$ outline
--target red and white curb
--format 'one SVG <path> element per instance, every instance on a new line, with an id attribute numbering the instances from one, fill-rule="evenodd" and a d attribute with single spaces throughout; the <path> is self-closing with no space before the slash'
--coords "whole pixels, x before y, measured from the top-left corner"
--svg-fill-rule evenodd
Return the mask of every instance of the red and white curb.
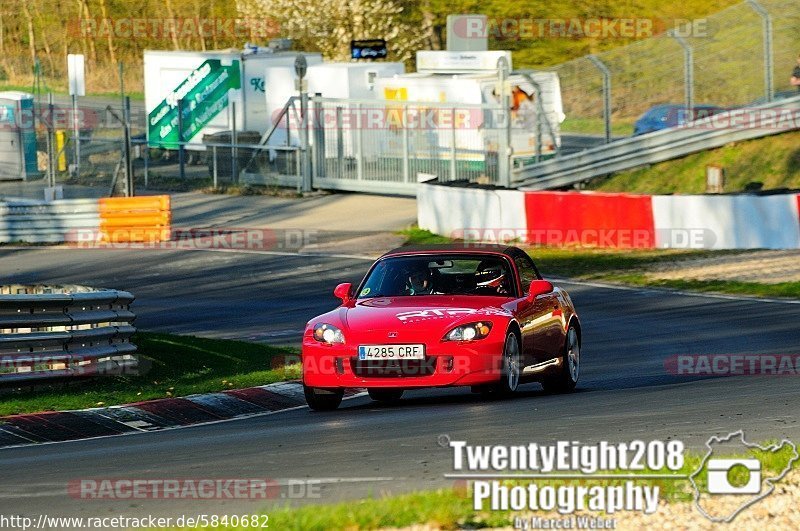
<path id="1" fill-rule="evenodd" d="M 166 398 L 116 406 L 68 411 L 47 412 L 0 417 L 0 448 L 98 438 L 198 425 L 269 414 L 306 407 L 302 384 L 299 380 L 249 388 L 229 390 L 214 393 L 194 395 L 180 398 Z M 364 389 L 348 389 L 345 393 L 345 399 L 364 395 Z"/>

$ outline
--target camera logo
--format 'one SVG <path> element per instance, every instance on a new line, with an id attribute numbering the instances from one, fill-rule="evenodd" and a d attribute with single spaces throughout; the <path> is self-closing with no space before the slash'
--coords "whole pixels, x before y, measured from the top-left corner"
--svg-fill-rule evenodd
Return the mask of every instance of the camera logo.
<path id="1" fill-rule="evenodd" d="M 707 491 L 711 494 L 758 494 L 761 490 L 761 463 L 756 459 L 710 459 L 707 464 Z M 742 482 L 741 477 L 747 478 Z"/>
<path id="2" fill-rule="evenodd" d="M 703 516 L 716 523 L 729 523 L 741 512 L 771 494 L 800 458 L 796 446 L 791 442 L 785 439 L 778 443 L 761 446 L 746 441 L 741 430 L 722 437 L 712 436 L 706 443 L 708 451 L 697 469 L 688 476 L 694 490 L 694 505 Z"/>

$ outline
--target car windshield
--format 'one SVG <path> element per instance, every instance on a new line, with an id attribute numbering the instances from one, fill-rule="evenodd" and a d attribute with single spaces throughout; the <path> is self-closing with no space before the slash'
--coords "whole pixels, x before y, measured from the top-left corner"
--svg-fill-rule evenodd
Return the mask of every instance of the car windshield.
<path id="1" fill-rule="evenodd" d="M 363 283 L 358 294 L 359 299 L 376 297 L 434 295 L 514 296 L 513 279 L 508 261 L 499 256 L 479 255 L 432 256 L 428 255 L 419 256 L 403 256 L 386 258 L 377 263 Z"/>

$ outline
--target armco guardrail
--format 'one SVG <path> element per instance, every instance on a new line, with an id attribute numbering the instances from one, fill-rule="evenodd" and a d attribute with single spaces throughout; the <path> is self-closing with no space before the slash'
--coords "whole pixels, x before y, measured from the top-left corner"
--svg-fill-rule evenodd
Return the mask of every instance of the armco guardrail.
<path id="1" fill-rule="evenodd" d="M 527 190 L 541 190 L 568 186 L 595 177 L 684 156 L 693 153 L 722 146 L 731 142 L 742 141 L 784 132 L 798 128 L 798 112 L 800 108 L 800 96 L 775 101 L 761 106 L 736 109 L 678 127 L 621 140 L 570 155 L 515 169 L 512 173 L 512 185 Z M 753 115 L 761 127 L 745 127 Z M 768 122 L 770 110 L 774 112 L 774 122 Z"/>
<path id="2" fill-rule="evenodd" d="M 15 201 L 0 203 L 0 241 L 5 243 L 16 242 L 41 243 L 58 243 L 75 240 L 80 229 L 99 229 L 99 214 L 98 201 L 94 199 L 76 199 L 49 202 Z"/>
<path id="3" fill-rule="evenodd" d="M 141 242 L 166 241 L 170 239 L 171 217 L 169 195 L 156 196 L 58 200 L 49 202 L 23 201 L 12 201 L 0 203 L 0 242 L 55 243 L 79 241 L 119 242 Z"/>
<path id="4" fill-rule="evenodd" d="M 129 341 L 136 330 L 132 325 L 135 315 L 129 310 L 135 296 L 126 291 L 95 289 L 83 286 L 7 285 L 0 287 L 0 384 L 44 379 L 119 373 L 136 368 L 135 345 Z"/>

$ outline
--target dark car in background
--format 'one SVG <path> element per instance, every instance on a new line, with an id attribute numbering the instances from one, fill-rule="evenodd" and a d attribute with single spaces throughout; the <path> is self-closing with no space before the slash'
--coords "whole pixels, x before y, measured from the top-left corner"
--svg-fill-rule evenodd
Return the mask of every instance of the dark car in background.
<path id="1" fill-rule="evenodd" d="M 652 107 L 647 111 L 635 122 L 634 129 L 634 136 L 679 126 L 692 121 L 706 118 L 727 110 L 721 107 L 710 105 L 699 105 L 694 107 L 690 110 L 685 106 L 681 104 L 662 104 Z"/>

